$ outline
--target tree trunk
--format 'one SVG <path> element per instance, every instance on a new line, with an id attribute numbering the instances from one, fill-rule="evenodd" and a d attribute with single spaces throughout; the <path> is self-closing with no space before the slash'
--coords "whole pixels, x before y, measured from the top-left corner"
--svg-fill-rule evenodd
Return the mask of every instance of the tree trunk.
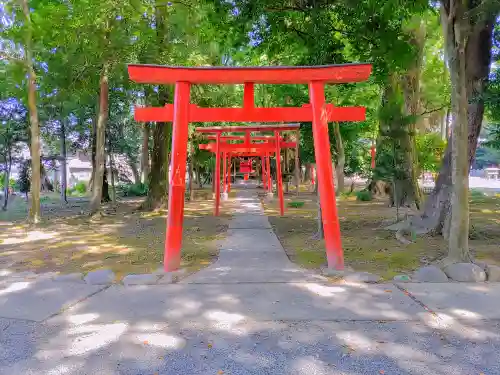
<path id="1" fill-rule="evenodd" d="M 150 123 L 144 123 L 142 129 L 142 138 L 141 161 L 141 183 L 148 183 L 150 165 L 149 167 L 149 147 L 150 127 Z"/>
<path id="2" fill-rule="evenodd" d="M 345 153 L 345 152 L 340 131 L 340 126 L 338 122 L 334 122 L 334 132 L 335 140 L 337 155 L 337 162 L 335 166 L 335 170 L 337 179 L 337 185 L 336 196 L 340 195 L 344 190 L 345 186 L 344 179 Z"/>
<path id="3" fill-rule="evenodd" d="M 454 117 L 451 139 L 451 179 L 452 183 L 451 196 L 451 214 L 448 241 L 448 262 L 466 262 L 471 260 L 468 244 L 469 225 L 468 180 L 469 167 L 467 150 L 468 146 L 468 127 L 467 110 L 468 100 L 467 96 L 466 61 L 465 51 L 468 29 L 468 22 L 465 18 L 465 8 L 461 1 L 455 1 L 446 12 L 445 6 L 442 7 L 442 17 L 445 34 L 446 47 L 449 53 L 450 76 L 452 85 L 452 106 Z M 453 20 L 449 19 L 449 13 L 454 14 Z"/>
<path id="4" fill-rule="evenodd" d="M 300 185 L 300 177 L 301 169 L 300 171 L 301 165 L 300 167 L 299 152 L 299 146 L 300 132 L 301 131 L 297 130 L 296 135 L 296 144 L 294 156 L 295 158 L 295 169 L 294 173 L 295 175 L 296 195 L 299 195 Z"/>
<path id="5" fill-rule="evenodd" d="M 191 156 L 189 159 L 189 172 L 188 170 L 189 176 L 189 181 L 188 185 L 190 201 L 193 201 L 194 199 L 193 179 L 193 172 L 194 168 L 193 163 L 194 165 L 194 158 L 192 153 Z"/>
<path id="6" fill-rule="evenodd" d="M 10 147 L 7 153 L 7 157 L 5 162 L 5 166 L 4 187 L 4 201 L 2 207 L 2 211 L 7 211 L 9 195 L 9 189 L 10 177 L 12 162 L 11 152 Z"/>
<path id="7" fill-rule="evenodd" d="M 493 26 L 496 18 L 495 14 L 488 14 L 483 17 L 474 18 L 469 26 L 469 31 L 465 45 L 464 56 L 460 55 L 454 45 L 453 34 L 448 37 L 448 32 L 452 32 L 457 21 L 454 17 L 449 21 L 450 10 L 450 0 L 443 0 L 442 17 L 443 25 L 447 35 L 446 53 L 450 61 L 450 77 L 458 77 L 457 73 L 452 71 L 457 64 L 450 60 L 457 60 L 459 64 L 461 57 L 465 63 L 465 73 L 468 127 L 467 164 L 467 172 L 472 164 L 476 151 L 478 138 L 481 128 L 484 111 L 484 94 L 490 70 Z M 420 218 L 414 218 L 411 224 L 421 232 L 433 232 L 442 234 L 445 238 L 449 239 L 449 232 L 451 216 L 452 176 L 452 142 L 448 142 L 440 171 L 433 192 L 426 200 L 424 210 Z M 453 113 L 452 118 L 452 136 L 458 116 Z M 451 89 L 457 89 L 459 86 L 454 87 L 455 82 Z"/>
<path id="8" fill-rule="evenodd" d="M 164 123 L 156 123 L 153 133 L 153 153 L 151 161 L 151 169 L 149 175 L 149 188 L 147 197 L 142 206 L 143 209 L 150 210 L 154 210 L 166 205 L 168 196 L 168 189 L 169 183 L 168 179 L 169 173 L 169 155 L 171 135 L 170 128 L 170 124 Z M 160 88 L 159 97 L 161 107 L 168 103 L 168 88 Z"/>
<path id="9" fill-rule="evenodd" d="M 25 21 L 26 30 L 25 35 L 25 61 L 28 77 L 28 108 L 30 119 L 30 151 L 32 163 L 31 180 L 31 207 L 29 213 L 29 219 L 32 223 L 37 224 L 41 218 L 40 196 L 41 184 L 41 172 L 40 145 L 39 122 L 38 114 L 37 110 L 36 75 L 33 65 L 33 48 L 32 43 L 33 31 L 28 0 L 22 0 L 21 4 Z"/>
<path id="10" fill-rule="evenodd" d="M 320 194 L 318 186 L 318 181 L 316 181 L 316 188 L 315 192 L 317 196 L 317 208 L 318 206 L 317 213 L 317 232 L 314 236 L 315 239 L 324 239 L 324 233 L 322 217 L 322 211 L 320 201 Z"/>
<path id="11" fill-rule="evenodd" d="M 31 207 L 29 215 L 29 218 L 32 223 L 37 224 L 41 218 L 40 196 L 41 184 L 41 169 L 40 146 L 39 124 L 36 103 L 36 78 L 35 71 L 30 63 L 29 71 L 28 96 L 28 106 L 30 114 L 31 142 L 30 152 L 32 161 L 31 182 Z"/>
<path id="12" fill-rule="evenodd" d="M 142 182 L 141 174 L 138 169 L 137 166 L 137 161 L 135 157 L 129 152 L 128 151 L 126 155 L 127 157 L 127 161 L 128 165 L 130 168 L 134 177 L 134 184 L 138 184 Z"/>
<path id="13" fill-rule="evenodd" d="M 102 69 L 100 81 L 100 89 L 99 112 L 96 129 L 96 145 L 95 164 L 96 164 L 93 182 L 92 198 L 90 204 L 90 214 L 94 215 L 100 212 L 101 202 L 106 196 L 103 192 L 103 183 L 106 181 L 104 177 L 105 171 L 105 136 L 106 124 L 108 117 L 109 85 L 108 71 L 109 67 L 108 62 L 105 62 Z M 107 198 L 109 199 L 109 194 Z"/>
<path id="14" fill-rule="evenodd" d="M 111 201 L 113 205 L 116 205 L 116 199 L 115 178 L 115 171 L 113 158 L 112 147 L 112 140 L 110 134 L 108 134 L 108 153 L 109 165 L 109 169 L 111 184 Z M 136 183 L 138 183 L 139 179 L 138 173 L 137 176 Z M 131 164 L 134 165 L 136 164 Z M 137 168 L 136 171 L 137 173 Z"/>
<path id="15" fill-rule="evenodd" d="M 395 73 L 390 76 L 384 88 L 379 133 L 377 141 L 377 162 L 374 171 L 374 180 L 376 186 L 379 180 L 392 183 L 393 187 L 390 192 L 390 202 L 392 206 L 419 207 L 420 203 L 420 192 L 416 175 L 417 166 L 416 161 L 414 131 L 415 127 L 406 111 L 412 110 L 405 107 L 405 102 L 409 100 L 401 95 L 401 77 Z"/>
<path id="16" fill-rule="evenodd" d="M 61 189 L 60 194 L 62 203 L 68 203 L 67 198 L 67 163 L 66 140 L 65 118 L 61 118 L 61 132 L 60 136 L 61 146 Z"/>
<path id="17" fill-rule="evenodd" d="M 202 181 L 202 177 L 200 172 L 200 168 L 198 164 L 196 164 L 195 169 L 196 173 L 196 177 L 199 190 L 203 188 Z"/>

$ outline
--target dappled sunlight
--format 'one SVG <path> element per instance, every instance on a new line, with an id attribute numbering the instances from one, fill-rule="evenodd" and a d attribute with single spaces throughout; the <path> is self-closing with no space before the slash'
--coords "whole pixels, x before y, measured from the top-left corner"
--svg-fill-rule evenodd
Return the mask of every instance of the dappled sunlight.
<path id="1" fill-rule="evenodd" d="M 29 287 L 31 283 L 30 282 L 26 282 L 22 281 L 24 282 L 12 282 L 6 287 L 2 289 L 0 289 L 0 296 L 4 296 L 10 293 L 13 293 L 21 291 L 28 288 Z"/>
<path id="2" fill-rule="evenodd" d="M 134 210 L 141 201 L 134 199 L 118 203 L 116 215 L 108 215 L 94 221 L 83 215 L 64 216 L 63 213 L 52 220 L 43 222 L 41 230 L 33 231 L 26 225 L 6 227 L 6 231 L 0 235 L 0 250 L 3 261 L 16 271 L 30 270 L 38 272 L 55 271 L 66 273 L 73 272 L 87 272 L 97 268 L 110 268 L 120 277 L 127 273 L 139 273 L 150 272 L 158 267 L 163 258 L 166 224 L 165 211 L 148 213 Z M 223 210 L 221 217 L 213 217 L 213 206 L 211 201 L 201 200 L 186 203 L 184 226 L 183 255 L 183 267 L 195 270 L 212 263 L 218 252 L 216 241 L 222 237 L 227 228 L 228 214 Z M 73 212 L 69 209 L 65 215 Z"/>
<path id="3" fill-rule="evenodd" d="M 10 245 L 19 244 L 36 241 L 43 240 L 52 239 L 57 236 L 60 236 L 60 234 L 56 232 L 48 232 L 34 231 L 30 231 L 22 238 L 7 238 L 1 241 L 0 245 Z"/>
<path id="4" fill-rule="evenodd" d="M 338 295 L 340 293 L 344 293 L 346 292 L 345 288 L 334 286 L 324 286 L 324 285 L 308 283 L 309 284 L 298 284 L 298 286 L 307 290 L 313 293 L 322 297 L 330 297 Z"/>
<path id="5" fill-rule="evenodd" d="M 139 344 L 143 344 L 150 345 L 166 349 L 173 349 L 177 350 L 181 349 L 186 346 L 186 341 L 178 337 L 156 332 L 158 333 L 153 333 L 141 334 L 137 335 L 132 342 Z"/>

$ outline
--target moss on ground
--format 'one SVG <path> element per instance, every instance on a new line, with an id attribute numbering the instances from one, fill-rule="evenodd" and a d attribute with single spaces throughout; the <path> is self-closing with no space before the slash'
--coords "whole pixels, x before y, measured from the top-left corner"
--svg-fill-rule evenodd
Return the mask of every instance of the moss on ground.
<path id="1" fill-rule="evenodd" d="M 401 273 L 409 273 L 420 266 L 445 256 L 447 245 L 441 236 L 415 236 L 413 244 L 405 245 L 396 240 L 394 232 L 383 229 L 389 221 L 396 219 L 396 209 L 387 207 L 386 201 L 359 202 L 352 196 L 339 197 L 338 206 L 345 262 L 356 270 L 376 273 L 388 280 Z M 277 200 L 268 201 L 263 199 L 265 210 L 276 233 L 291 260 L 306 268 L 318 268 L 326 263 L 323 240 L 317 240 L 314 236 L 317 231 L 317 197 L 310 193 L 301 193 L 298 199 L 294 194 L 286 196 L 287 203 L 298 200 L 305 202 L 304 206 L 296 208 L 288 206 L 284 217 L 280 217 Z M 470 247 L 478 260 L 482 260 L 495 264 L 500 264 L 500 250 L 498 246 L 500 235 L 500 197 L 471 197 L 471 234 Z"/>

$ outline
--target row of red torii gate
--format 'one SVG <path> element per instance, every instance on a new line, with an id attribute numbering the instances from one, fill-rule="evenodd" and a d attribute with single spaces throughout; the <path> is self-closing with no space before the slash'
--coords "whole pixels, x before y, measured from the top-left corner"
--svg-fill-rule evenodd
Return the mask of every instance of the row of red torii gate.
<path id="1" fill-rule="evenodd" d="M 190 122 L 235 122 L 268 123 L 312 122 L 318 185 L 328 267 L 340 270 L 344 269 L 344 261 L 336 203 L 333 171 L 327 122 L 364 121 L 365 117 L 365 107 L 339 107 L 325 103 L 324 85 L 366 81 L 371 73 L 371 64 L 344 64 L 338 65 L 295 67 L 178 67 L 151 65 L 129 65 L 128 70 L 131 80 L 139 83 L 175 85 L 174 104 L 168 104 L 163 107 L 135 107 L 135 120 L 142 122 L 172 122 L 171 169 L 168 202 L 167 224 L 164 259 L 164 271 L 176 271 L 180 267 L 183 225 L 183 219 L 188 137 L 188 126 Z M 272 188 L 269 159 L 273 154 L 276 159 L 276 179 L 281 215 L 284 211 L 280 156 L 281 148 L 298 146 L 284 141 L 279 132 L 298 129 L 298 124 L 284 125 L 262 125 L 242 127 L 224 127 L 196 128 L 200 132 L 209 133 L 215 142 L 199 146 L 216 154 L 215 214 L 218 214 L 220 195 L 220 158 L 226 156 L 223 162 L 224 189 L 227 193 L 227 155 L 261 157 L 267 178 L 266 187 Z M 264 108 L 255 106 L 254 84 L 308 84 L 310 102 L 299 107 L 280 107 Z M 192 84 L 244 84 L 243 106 L 238 108 L 203 108 L 189 102 Z M 245 131 L 242 143 L 230 143 L 231 136 L 221 134 Z M 250 132 L 270 132 L 274 133 L 273 138 L 252 139 Z"/>

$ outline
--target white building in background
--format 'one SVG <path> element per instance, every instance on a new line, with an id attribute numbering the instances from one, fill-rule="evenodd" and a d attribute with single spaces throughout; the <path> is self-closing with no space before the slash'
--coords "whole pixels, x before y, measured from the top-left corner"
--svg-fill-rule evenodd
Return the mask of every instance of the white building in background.
<path id="1" fill-rule="evenodd" d="M 66 169 L 67 175 L 67 183 L 68 187 L 73 187 L 76 183 L 81 182 L 88 184 L 91 178 L 92 172 L 92 163 L 90 154 L 82 150 L 78 151 L 67 155 Z M 134 174 L 124 155 L 114 155 L 114 169 L 118 171 L 115 175 L 115 182 L 128 182 L 135 183 Z M 60 182 L 61 176 L 61 162 L 57 160 L 53 164 L 54 168 L 46 169 L 46 174 L 49 180 L 53 183 L 56 181 Z M 24 144 L 14 158 L 27 160 L 31 158 L 28 148 Z M 18 180 L 21 171 L 21 167 L 20 163 L 12 164 L 11 179 Z M 109 174 L 109 166 L 108 171 Z"/>

